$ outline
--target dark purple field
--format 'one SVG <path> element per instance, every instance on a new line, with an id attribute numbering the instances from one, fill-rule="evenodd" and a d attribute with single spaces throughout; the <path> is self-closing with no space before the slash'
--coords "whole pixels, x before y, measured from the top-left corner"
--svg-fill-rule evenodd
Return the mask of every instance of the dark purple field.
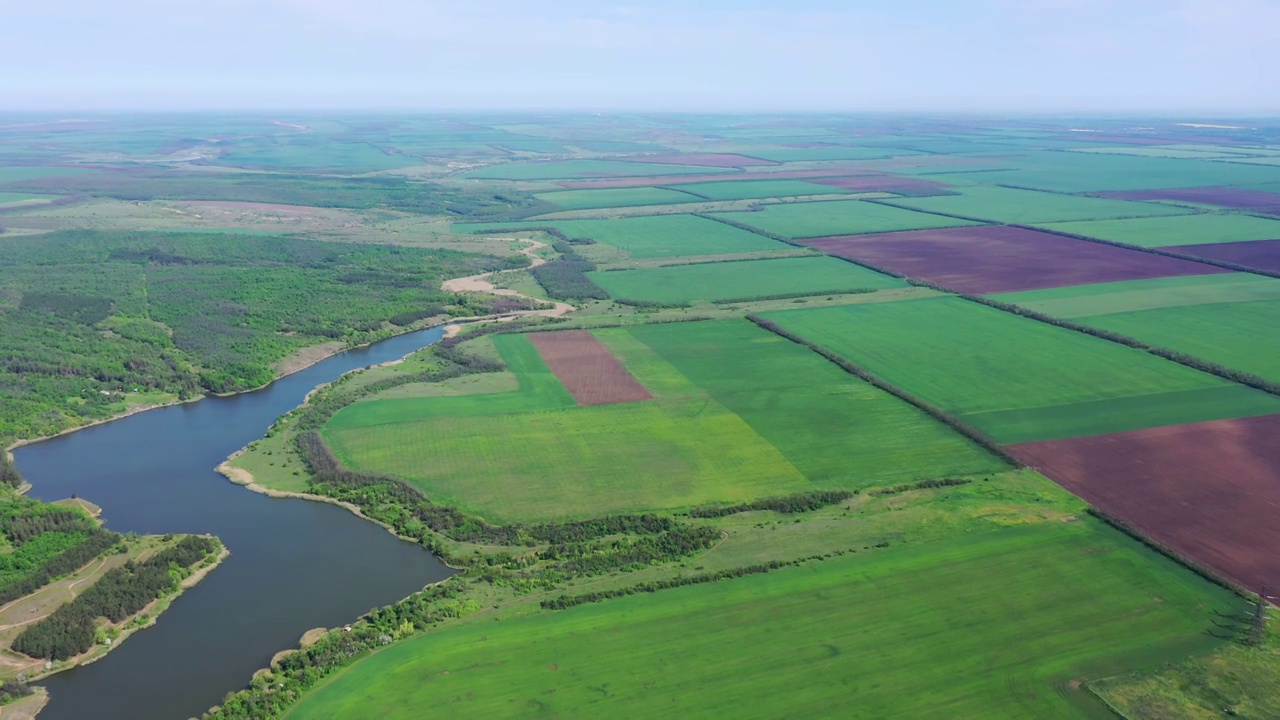
<path id="1" fill-rule="evenodd" d="M 1112 198 L 1143 201 L 1158 200 L 1165 200 L 1197 203 L 1280 216 L 1280 193 L 1225 187 L 1199 187 L 1150 190 L 1105 192 L 1098 195 Z"/>
<path id="2" fill-rule="evenodd" d="M 1226 262 L 1267 271 L 1280 272 L 1280 239 L 1225 243 L 1168 247 L 1163 249 L 1187 255 Z"/>
<path id="3" fill-rule="evenodd" d="M 959 292 L 978 294 L 1008 292 L 1104 282 L 1227 272 L 1214 266 L 1009 226 L 980 226 L 832 237 L 803 240 L 804 244 L 836 256 L 860 261 L 910 277 L 926 280 Z"/>

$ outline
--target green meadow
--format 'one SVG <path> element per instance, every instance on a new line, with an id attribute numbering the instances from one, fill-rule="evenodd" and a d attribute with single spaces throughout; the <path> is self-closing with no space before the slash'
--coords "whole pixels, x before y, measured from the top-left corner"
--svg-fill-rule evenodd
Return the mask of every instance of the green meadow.
<path id="1" fill-rule="evenodd" d="M 465 173 L 466 177 L 478 179 L 540 180 L 610 177 L 657 176 L 730 172 L 730 169 L 698 166 L 639 162 L 605 159 L 575 159 L 558 161 L 515 162 L 492 165 Z"/>
<path id="2" fill-rule="evenodd" d="M 448 397 L 421 397 L 363 400 L 337 413 L 323 429 L 324 436 L 347 467 L 404 477 L 436 500 L 500 521 L 593 517 L 614 512 L 678 509 L 700 504 L 742 501 L 814 489 L 852 489 L 908 480 L 1001 469 L 1003 463 L 910 406 L 850 376 L 812 352 L 738 319 L 599 330 L 595 334 L 654 397 L 647 401 L 577 408 L 524 335 L 496 335 L 496 347 L 519 382 L 519 391 Z"/>
<path id="3" fill-rule="evenodd" d="M 930 197 L 886 200 L 886 202 L 897 206 L 931 212 L 963 216 L 1004 223 L 1017 223 L 1026 224 L 1044 222 L 1149 216 L 1186 215 L 1190 210 L 1169 205 L 1080 196 L 992 186 L 970 186 L 954 189 L 959 194 Z"/>
<path id="4" fill-rule="evenodd" d="M 590 278 L 615 298 L 660 303 L 689 303 L 699 301 L 724 301 L 787 294 L 815 294 L 908 287 L 904 281 L 828 256 L 690 264 L 653 268 L 587 273 Z"/>
<path id="5" fill-rule="evenodd" d="M 1250 215 L 1232 214 L 1198 214 L 1172 217 L 1160 217 L 1054 223 L 1043 225 L 1046 229 L 1144 247 L 1163 247 L 1276 239 L 1280 239 L 1280 219 L 1273 220 Z"/>
<path id="6" fill-rule="evenodd" d="M 1280 338 L 1267 329 L 1280 327 L 1280 279 L 1239 273 L 1193 277 L 1173 278 L 1092 285 L 1001 295 L 998 299 L 1138 339 L 1147 344 L 1180 352 L 1223 366 L 1280 383 Z"/>
<path id="7" fill-rule="evenodd" d="M 660 215 L 609 219 L 516 222 L 480 225 L 458 224 L 453 226 L 455 232 L 477 232 L 498 233 L 527 228 L 554 228 L 572 238 L 590 239 L 622 250 L 635 258 L 654 258 L 736 254 L 789 249 L 787 245 L 755 233 L 695 215 Z"/>
<path id="8" fill-rule="evenodd" d="M 911 394 L 958 417 L 1004 444 L 1106 433 L 1150 427 L 1280 412 L 1280 398 L 1102 339 L 1017 316 L 958 298 L 938 298 L 907 302 L 855 305 L 766 313 L 767 317 L 793 332 L 848 359 Z"/>
<path id="9" fill-rule="evenodd" d="M 476 621 L 420 636 L 376 653 L 312 691 L 288 716 L 292 720 L 322 720 L 359 716 L 416 719 L 426 707 L 456 717 L 513 717 L 539 713 L 557 716 L 685 717 L 1028 718 L 1112 717 L 1080 690 L 1080 680 L 1148 666 L 1216 648 L 1215 613 L 1239 613 L 1241 604 L 1235 597 L 1090 518 L 1070 522 L 1027 525 L 935 543 L 853 554 L 755 576 L 628 597 L 564 610 L 487 622 Z"/>
<path id="10" fill-rule="evenodd" d="M 791 203 L 766 206 L 757 211 L 722 213 L 725 218 L 792 239 L 962 226 L 980 224 L 971 221 L 922 213 L 881 204 L 855 200 L 839 200 L 807 203 Z"/>

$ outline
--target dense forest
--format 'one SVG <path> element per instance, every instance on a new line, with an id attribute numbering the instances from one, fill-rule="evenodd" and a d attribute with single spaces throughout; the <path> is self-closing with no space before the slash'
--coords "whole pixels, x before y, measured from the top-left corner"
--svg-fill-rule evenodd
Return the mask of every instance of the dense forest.
<path id="1" fill-rule="evenodd" d="M 210 537 L 188 536 L 143 562 L 127 562 L 124 566 L 109 571 L 91 587 L 18 635 L 13 643 L 13 649 L 30 657 L 63 660 L 83 653 L 94 644 L 97 618 L 102 617 L 117 623 L 136 613 L 152 601 L 176 590 L 182 579 L 189 575 L 191 566 L 203 560 L 219 548 L 218 542 Z"/>
<path id="2" fill-rule="evenodd" d="M 208 392 L 231 392 L 259 386 L 274 378 L 273 363 L 302 347 L 335 340 L 352 346 L 391 334 L 396 328 L 433 315 L 478 315 L 489 309 L 482 301 L 439 291 L 442 278 L 523 265 L 528 261 L 519 256 L 504 260 L 449 251 L 311 241 L 294 238 L 171 232 L 66 231 L 0 240 L 0 317 L 6 330 L 0 337 L 0 440 L 41 435 L 120 412 L 136 392 L 159 391 L 185 398 Z"/>
<path id="3" fill-rule="evenodd" d="M 0 578 L 0 604 L 6 603 L 35 591 L 56 578 L 80 568 L 121 541 L 121 536 L 103 529 L 83 511 L 61 507 L 14 495 L 8 495 L 0 504 Z"/>

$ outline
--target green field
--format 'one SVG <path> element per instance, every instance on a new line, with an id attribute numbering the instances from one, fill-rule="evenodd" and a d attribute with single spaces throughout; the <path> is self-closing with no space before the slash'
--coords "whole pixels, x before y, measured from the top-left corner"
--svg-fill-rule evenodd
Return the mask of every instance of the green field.
<path id="1" fill-rule="evenodd" d="M 1046 229 L 1145 247 L 1158 247 L 1280 239 L 1280 221 L 1247 215 L 1223 214 L 1199 214 L 1183 216 L 1055 223 L 1043 225 Z"/>
<path id="2" fill-rule="evenodd" d="M 970 221 L 921 213 L 875 203 L 853 200 L 805 203 L 792 203 L 767 206 L 757 211 L 725 213 L 719 214 L 728 219 L 793 239 L 961 226 L 979 224 Z"/>
<path id="3" fill-rule="evenodd" d="M 590 278 L 615 298 L 662 303 L 688 303 L 696 301 L 730 300 L 786 294 L 819 294 L 845 291 L 907 287 L 904 281 L 828 256 L 708 263 L 642 269 L 587 273 Z"/>
<path id="4" fill-rule="evenodd" d="M 769 313 L 765 316 L 787 329 L 837 353 L 925 401 L 955 415 L 1000 442 L 1011 443 L 1107 433 L 1167 425 L 1280 412 L 1280 399 L 1115 343 L 1024 318 L 954 297 L 907 302 L 868 304 Z"/>
<path id="5" fill-rule="evenodd" d="M 519 162 L 493 165 L 468 172 L 465 177 L 480 179 L 537 180 L 570 179 L 587 179 L 607 177 L 658 176 L 690 174 L 709 174 L 734 171 L 727 168 L 723 168 L 599 159 L 575 159 L 558 161 Z"/>
<path id="6" fill-rule="evenodd" d="M 496 336 L 498 350 L 520 382 L 520 391 L 469 396 L 365 400 L 338 412 L 322 431 L 339 457 L 353 469 L 392 474 L 414 482 L 434 499 L 493 519 L 516 520 L 598 516 L 613 512 L 682 508 L 697 504 L 741 501 L 813 489 L 857 488 L 943 475 L 981 472 L 1002 468 L 1002 463 L 913 408 L 849 376 L 817 355 L 740 319 L 715 322 L 665 324 L 595 331 L 655 398 L 649 401 L 577 408 L 523 335 Z"/>
<path id="7" fill-rule="evenodd" d="M 849 194 L 850 191 L 833 186 L 796 180 L 769 180 L 741 180 L 673 185 L 667 187 L 701 196 L 711 200 L 730 200 L 787 197 L 828 194 Z"/>
<path id="8" fill-rule="evenodd" d="M 299 139 L 270 142 L 251 143 L 234 146 L 216 159 L 217 164 L 268 169 L 291 170 L 324 169 L 339 169 L 350 172 L 394 169 L 423 163 L 419 158 L 406 155 L 389 153 L 370 143 L 354 142 L 335 142 L 329 139 Z"/>
<path id="9" fill-rule="evenodd" d="M 1271 300 L 1280 300 L 1280 279 L 1244 273 L 1222 273 L 1217 274 L 1174 277 L 1092 284 L 992 295 L 993 299 L 1022 306 L 1035 311 L 1061 318 L 1073 319 L 1154 309 Z"/>
<path id="10" fill-rule="evenodd" d="M 1141 340 L 1145 343 L 1184 353 L 1227 367 L 1280 383 L 1280 336 L 1267 330 L 1280 327 L 1280 279 L 1234 273 L 1202 277 L 1198 284 L 1190 278 L 1166 279 L 1103 284 L 1003 295 L 999 299 Z"/>
<path id="11" fill-rule="evenodd" d="M 981 173 L 981 182 L 1073 193 L 1226 185 L 1237 186 L 1280 181 L 1280 168 L 1232 163 L 1203 159 L 1180 159 L 1087 153 L 1041 151 L 1019 156 L 1000 159 L 1001 164 L 1012 169 Z"/>
<path id="12" fill-rule="evenodd" d="M 932 212 L 970 217 L 1005 223 L 1028 223 L 1148 216 L 1163 216 L 1187 214 L 1189 210 L 1167 205 L 1088 197 L 993 186 L 970 186 L 955 189 L 958 194 L 932 197 L 895 199 L 884 201 L 898 206 Z"/>
<path id="13" fill-rule="evenodd" d="M 768 147 L 752 148 L 748 155 L 778 162 L 799 162 L 874 159 L 921 154 L 917 151 L 897 148 L 849 146 L 832 145 L 823 147 L 814 147 L 774 148 Z"/>
<path id="14" fill-rule="evenodd" d="M 57 199 L 60 196 L 41 194 L 0 192 L 0 207 L 7 206 L 17 206 L 43 204 Z"/>
<path id="15" fill-rule="evenodd" d="M 348 669 L 307 696 L 288 716 L 292 720 L 323 720 L 359 716 L 416 719 L 427 706 L 454 717 L 509 717 L 536 713 L 573 717 L 667 717 L 1048 718 L 1111 717 L 1104 708 L 1087 705 L 1077 681 L 1175 660 L 1221 645 L 1211 634 L 1218 613 L 1240 613 L 1239 600 L 1135 542 L 1088 519 L 1015 528 L 950 541 L 853 555 L 760 575 L 495 622 L 474 621 L 397 644 Z"/>
<path id="16" fill-rule="evenodd" d="M 655 258 L 749 253 L 790 249 L 787 245 L 755 233 L 712 220 L 691 215 L 661 215 L 594 220 L 535 221 L 494 224 L 455 224 L 454 232 L 477 232 L 500 233 L 515 228 L 555 228 L 571 238 L 588 238 L 624 251 L 634 258 Z"/>
<path id="17" fill-rule="evenodd" d="M 672 189 L 653 187 L 570 190 L 534 194 L 537 199 L 552 203 L 565 210 L 576 210 L 686 203 L 702 201 L 699 197 Z"/>

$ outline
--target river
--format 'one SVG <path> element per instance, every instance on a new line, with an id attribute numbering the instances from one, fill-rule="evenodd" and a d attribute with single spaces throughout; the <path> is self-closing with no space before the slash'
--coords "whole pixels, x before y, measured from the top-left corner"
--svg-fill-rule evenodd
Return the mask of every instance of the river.
<path id="1" fill-rule="evenodd" d="M 375 607 L 392 603 L 453 572 L 419 546 L 398 540 L 382 528 L 333 505 L 297 499 L 274 499 L 232 484 L 213 470 L 227 456 L 260 436 L 282 414 L 300 404 L 310 390 L 353 369 L 397 359 L 439 340 L 443 330 L 431 327 L 336 355 L 257 391 L 152 410 L 16 449 L 16 463 L 33 487 L 29 495 L 50 501 L 76 494 L 101 506 L 108 529 L 144 534 L 213 533 L 225 543 L 232 555 L 195 587 L 183 593 L 153 627 L 135 634 L 100 661 L 42 680 L 52 697 L 40 720 L 126 719 L 133 720 L 178 720 L 197 716 L 233 690 L 246 686 L 254 670 L 265 666 L 276 651 L 293 646 L 308 628 L 339 626 Z"/>

